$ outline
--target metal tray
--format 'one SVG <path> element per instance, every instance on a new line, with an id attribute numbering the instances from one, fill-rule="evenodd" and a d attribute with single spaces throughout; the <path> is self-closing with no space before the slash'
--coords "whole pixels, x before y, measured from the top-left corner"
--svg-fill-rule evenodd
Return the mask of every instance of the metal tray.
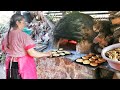
<path id="1" fill-rule="evenodd" d="M 98 64 L 98 66 L 92 66 L 89 64 L 84 64 L 80 62 L 76 62 L 76 59 L 74 62 L 88 67 L 92 68 L 96 69 L 94 68 L 100 68 L 98 67 L 104 64 L 105 63 L 107 62 L 104 62 L 100 64 Z"/>

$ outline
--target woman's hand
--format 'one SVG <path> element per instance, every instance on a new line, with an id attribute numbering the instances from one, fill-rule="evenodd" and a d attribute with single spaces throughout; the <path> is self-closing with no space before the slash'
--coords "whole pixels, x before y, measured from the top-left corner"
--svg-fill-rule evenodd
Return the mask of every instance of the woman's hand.
<path id="1" fill-rule="evenodd" d="M 37 58 L 46 57 L 52 57 L 52 52 L 48 51 L 50 52 L 39 52 L 35 50 L 32 48 L 28 50 L 27 49 L 28 54 L 33 57 Z"/>
<path id="2" fill-rule="evenodd" d="M 52 57 L 52 52 L 50 51 L 45 53 L 47 57 Z"/>

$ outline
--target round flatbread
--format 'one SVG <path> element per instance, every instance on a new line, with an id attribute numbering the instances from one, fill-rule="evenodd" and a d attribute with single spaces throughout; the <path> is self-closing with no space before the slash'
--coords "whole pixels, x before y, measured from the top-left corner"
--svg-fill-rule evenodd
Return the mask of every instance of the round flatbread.
<path id="1" fill-rule="evenodd" d="M 101 61 L 97 60 L 95 60 L 95 63 L 99 63 L 97 64 L 103 63 Z"/>
<path id="2" fill-rule="evenodd" d="M 106 62 L 106 60 L 102 58 L 97 59 L 101 62 Z"/>
<path id="3" fill-rule="evenodd" d="M 100 55 L 96 55 L 97 58 L 101 58 L 101 56 Z"/>
<path id="4" fill-rule="evenodd" d="M 89 61 L 95 61 L 95 59 L 91 58 L 90 57 Z"/>
<path id="5" fill-rule="evenodd" d="M 66 54 L 72 54 L 68 51 L 62 51 Z"/>
<path id="6" fill-rule="evenodd" d="M 93 56 L 90 58 L 97 59 L 99 58 L 97 56 Z"/>
<path id="7" fill-rule="evenodd" d="M 58 50 L 63 50 L 63 48 L 59 48 Z"/>
<path id="8" fill-rule="evenodd" d="M 56 51 L 59 53 L 62 53 L 64 51 L 58 51 L 60 50 Z"/>
<path id="9" fill-rule="evenodd" d="M 87 59 L 88 61 L 89 57 L 85 56 L 83 56 L 82 59 Z"/>
<path id="10" fill-rule="evenodd" d="M 98 63 L 92 62 L 89 64 L 92 66 L 98 66 Z"/>
<path id="11" fill-rule="evenodd" d="M 66 54 L 64 53 L 59 53 L 59 55 L 64 56 Z"/>
<path id="12" fill-rule="evenodd" d="M 86 57 L 91 58 L 92 56 L 91 55 L 87 55 Z"/>
<path id="13" fill-rule="evenodd" d="M 61 55 L 58 54 L 54 54 L 51 56 L 57 57 Z"/>
<path id="14" fill-rule="evenodd" d="M 89 60 L 85 60 L 84 59 L 83 64 L 90 64 L 90 61 Z"/>
<path id="15" fill-rule="evenodd" d="M 82 63 L 83 61 L 83 59 L 77 59 L 76 62 L 78 62 Z"/>

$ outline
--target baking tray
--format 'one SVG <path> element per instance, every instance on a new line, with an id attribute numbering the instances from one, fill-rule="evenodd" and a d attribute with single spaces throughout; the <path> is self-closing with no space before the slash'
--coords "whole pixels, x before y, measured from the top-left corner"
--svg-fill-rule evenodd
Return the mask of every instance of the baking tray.
<path id="1" fill-rule="evenodd" d="M 100 67 L 100 66 L 105 64 L 106 62 L 107 64 L 107 61 L 100 64 L 97 65 L 99 66 L 92 66 L 89 64 L 84 64 L 81 62 L 76 62 L 76 60 L 72 61 L 78 64 L 79 64 L 92 68 L 96 69 L 96 68 Z"/>

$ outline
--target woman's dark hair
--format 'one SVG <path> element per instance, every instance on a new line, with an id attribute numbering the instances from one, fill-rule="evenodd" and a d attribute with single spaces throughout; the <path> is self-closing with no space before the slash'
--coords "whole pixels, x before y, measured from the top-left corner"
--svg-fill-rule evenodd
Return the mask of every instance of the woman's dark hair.
<path id="1" fill-rule="evenodd" d="M 13 27 L 17 27 L 16 21 L 20 21 L 19 22 L 24 18 L 21 14 L 15 14 L 11 16 L 10 21 L 8 33 L 7 38 L 7 48 L 9 48 L 9 34 L 12 26 Z"/>

